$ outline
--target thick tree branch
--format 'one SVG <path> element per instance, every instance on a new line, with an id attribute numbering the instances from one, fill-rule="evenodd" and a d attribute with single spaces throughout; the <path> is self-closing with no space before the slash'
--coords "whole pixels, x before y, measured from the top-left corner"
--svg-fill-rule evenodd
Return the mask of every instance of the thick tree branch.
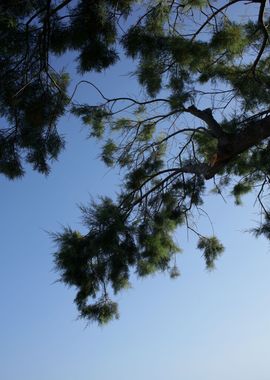
<path id="1" fill-rule="evenodd" d="M 212 133 L 214 137 L 221 138 L 225 136 L 226 134 L 222 129 L 219 123 L 213 117 L 211 109 L 209 108 L 202 110 L 198 109 L 193 105 L 185 109 L 185 112 L 187 112 L 204 121 L 207 125 Z"/>
<path id="2" fill-rule="evenodd" d="M 217 159 L 214 165 L 207 170 L 205 176 L 206 180 L 212 178 L 229 162 L 236 158 L 240 154 L 246 151 L 250 148 L 257 145 L 265 139 L 270 137 L 270 116 L 264 117 L 264 119 L 255 121 L 247 125 L 244 129 L 237 133 L 232 135 L 229 141 L 220 148 L 217 153 Z"/>

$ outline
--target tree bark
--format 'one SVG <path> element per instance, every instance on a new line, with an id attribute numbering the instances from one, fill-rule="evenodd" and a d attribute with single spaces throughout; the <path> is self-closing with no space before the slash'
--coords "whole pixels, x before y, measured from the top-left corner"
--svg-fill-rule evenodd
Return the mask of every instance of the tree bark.
<path id="1" fill-rule="evenodd" d="M 258 144 L 270 136 L 270 116 L 268 116 L 263 119 L 253 122 L 249 124 L 242 130 L 236 133 L 231 135 L 227 134 L 227 138 L 221 137 L 218 141 L 218 146 L 217 157 L 216 161 L 213 166 L 209 166 L 204 175 L 205 179 L 210 179 L 214 177 L 226 164 L 236 158 L 240 154 L 252 147 Z"/>

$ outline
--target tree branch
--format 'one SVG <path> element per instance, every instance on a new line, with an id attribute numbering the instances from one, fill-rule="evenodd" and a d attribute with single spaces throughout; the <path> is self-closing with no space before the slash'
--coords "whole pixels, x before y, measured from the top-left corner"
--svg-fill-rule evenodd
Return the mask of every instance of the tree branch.
<path id="1" fill-rule="evenodd" d="M 263 41 L 261 47 L 255 60 L 253 64 L 252 69 L 253 73 L 255 73 L 255 70 L 263 54 L 267 44 L 267 42 L 269 39 L 269 37 L 268 32 L 263 19 L 265 10 L 266 0 L 262 0 L 261 2 L 259 14 L 258 19 L 258 26 L 262 31 L 264 38 L 263 36 Z"/>
<path id="2" fill-rule="evenodd" d="M 183 110 L 189 113 L 204 121 L 208 126 L 214 137 L 220 138 L 225 136 L 226 134 L 222 129 L 219 123 L 213 117 L 211 109 L 209 108 L 202 110 L 200 110 L 193 105 Z"/>
<path id="3" fill-rule="evenodd" d="M 232 135 L 227 144 L 222 146 L 222 149 L 219 149 L 217 153 L 217 158 L 215 164 L 211 167 L 209 167 L 205 174 L 205 179 L 210 179 L 214 177 L 226 164 L 236 158 L 240 154 L 246 151 L 250 148 L 257 145 L 265 139 L 270 137 L 270 115 L 261 120 L 255 121 L 249 124 L 241 131 L 237 133 Z"/>

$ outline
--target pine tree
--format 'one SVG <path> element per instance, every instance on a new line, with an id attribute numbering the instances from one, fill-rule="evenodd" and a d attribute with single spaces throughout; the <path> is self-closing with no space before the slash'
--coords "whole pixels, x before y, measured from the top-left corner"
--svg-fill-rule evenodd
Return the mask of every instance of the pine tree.
<path id="1" fill-rule="evenodd" d="M 117 305 L 110 297 L 130 285 L 130 275 L 135 272 L 140 278 L 160 271 L 168 271 L 172 279 L 180 274 L 175 262 L 175 255 L 181 250 L 174 242 L 173 235 L 177 227 L 184 225 L 198 236 L 198 249 L 202 250 L 207 268 L 211 270 L 224 248 L 215 236 L 204 236 L 190 226 L 194 209 L 203 205 L 207 182 L 213 184 L 216 192 L 221 193 L 228 188 L 237 205 L 241 203 L 241 196 L 255 190 L 265 221 L 254 231 L 256 235 L 264 234 L 269 239 L 269 213 L 265 196 L 269 190 L 270 116 L 270 58 L 268 24 L 265 0 L 246 2 L 242 0 L 211 2 L 204 0 L 188 0 L 176 2 L 172 0 L 109 0 L 91 1 L 14 0 L 9 2 L 0 1 L 0 47 L 1 77 L 0 109 L 3 126 L 0 130 L 0 172 L 12 179 L 24 175 L 23 163 L 29 161 L 37 171 L 47 174 L 51 160 L 56 159 L 65 142 L 57 131 L 57 121 L 66 112 L 71 112 L 90 128 L 90 135 L 105 142 L 100 156 L 107 166 L 119 166 L 124 170 L 122 190 L 115 200 L 105 198 L 82 209 L 84 223 L 89 231 L 85 236 L 68 228 L 55 236 L 58 247 L 55 257 L 56 266 L 64 283 L 77 288 L 76 302 L 81 317 L 103 323 L 119 315 Z M 74 101 L 76 93 L 68 93 L 69 74 L 56 72 L 53 67 L 53 55 L 63 55 L 72 50 L 77 57 L 77 70 L 81 74 L 105 69 L 116 63 L 122 51 L 133 61 L 138 82 L 144 90 L 141 98 L 108 98 L 93 83 L 87 82 L 103 98 L 99 104 L 79 104 Z"/>

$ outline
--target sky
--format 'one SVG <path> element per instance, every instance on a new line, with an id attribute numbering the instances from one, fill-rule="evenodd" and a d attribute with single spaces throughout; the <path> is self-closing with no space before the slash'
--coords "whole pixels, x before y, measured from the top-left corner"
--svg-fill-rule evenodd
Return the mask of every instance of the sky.
<path id="1" fill-rule="evenodd" d="M 270 244 L 263 238 L 257 239 L 246 231 L 260 219 L 252 194 L 244 198 L 244 206 L 236 207 L 232 199 L 228 199 L 226 205 L 221 197 L 208 194 L 206 198 L 206 207 L 217 234 L 226 248 L 214 271 L 206 271 L 201 253 L 196 250 L 196 242 L 192 235 L 188 236 L 185 229 L 176 232 L 176 239 L 185 251 L 178 258 L 181 276 L 174 281 L 162 273 L 143 280 L 134 279 L 133 288 L 119 295 L 120 319 L 102 328 L 94 324 L 86 325 L 85 321 L 78 320 L 73 300 L 75 292 L 57 281 L 58 275 L 54 270 L 53 253 L 56 249 L 48 232 L 60 231 L 64 224 L 80 229 L 80 212 L 77 206 L 101 195 L 113 195 L 118 188 L 117 172 L 110 171 L 98 160 L 99 148 L 95 141 L 86 139 L 87 131 L 76 119 L 68 115 L 60 121 L 60 131 L 66 135 L 67 145 L 58 162 L 54 163 L 50 175 L 46 178 L 28 168 L 26 177 L 12 182 L 0 176 L 1 195 L 0 200 L 1 259 L 0 274 L 0 379 L 7 380 L 135 380 L 180 380 L 270 380 L 269 360 L 270 330 Z M 106 94 L 132 95 L 135 90 L 135 80 L 126 75 L 131 69 L 126 61 L 100 76 L 91 75 L 90 79 L 96 81 Z M 77 96 L 90 101 L 96 101 L 96 92 L 82 85 Z M 206 217 L 200 222 L 203 230 L 211 232 L 211 225 Z M 66 60 L 65 65 L 72 68 L 72 63 Z"/>

